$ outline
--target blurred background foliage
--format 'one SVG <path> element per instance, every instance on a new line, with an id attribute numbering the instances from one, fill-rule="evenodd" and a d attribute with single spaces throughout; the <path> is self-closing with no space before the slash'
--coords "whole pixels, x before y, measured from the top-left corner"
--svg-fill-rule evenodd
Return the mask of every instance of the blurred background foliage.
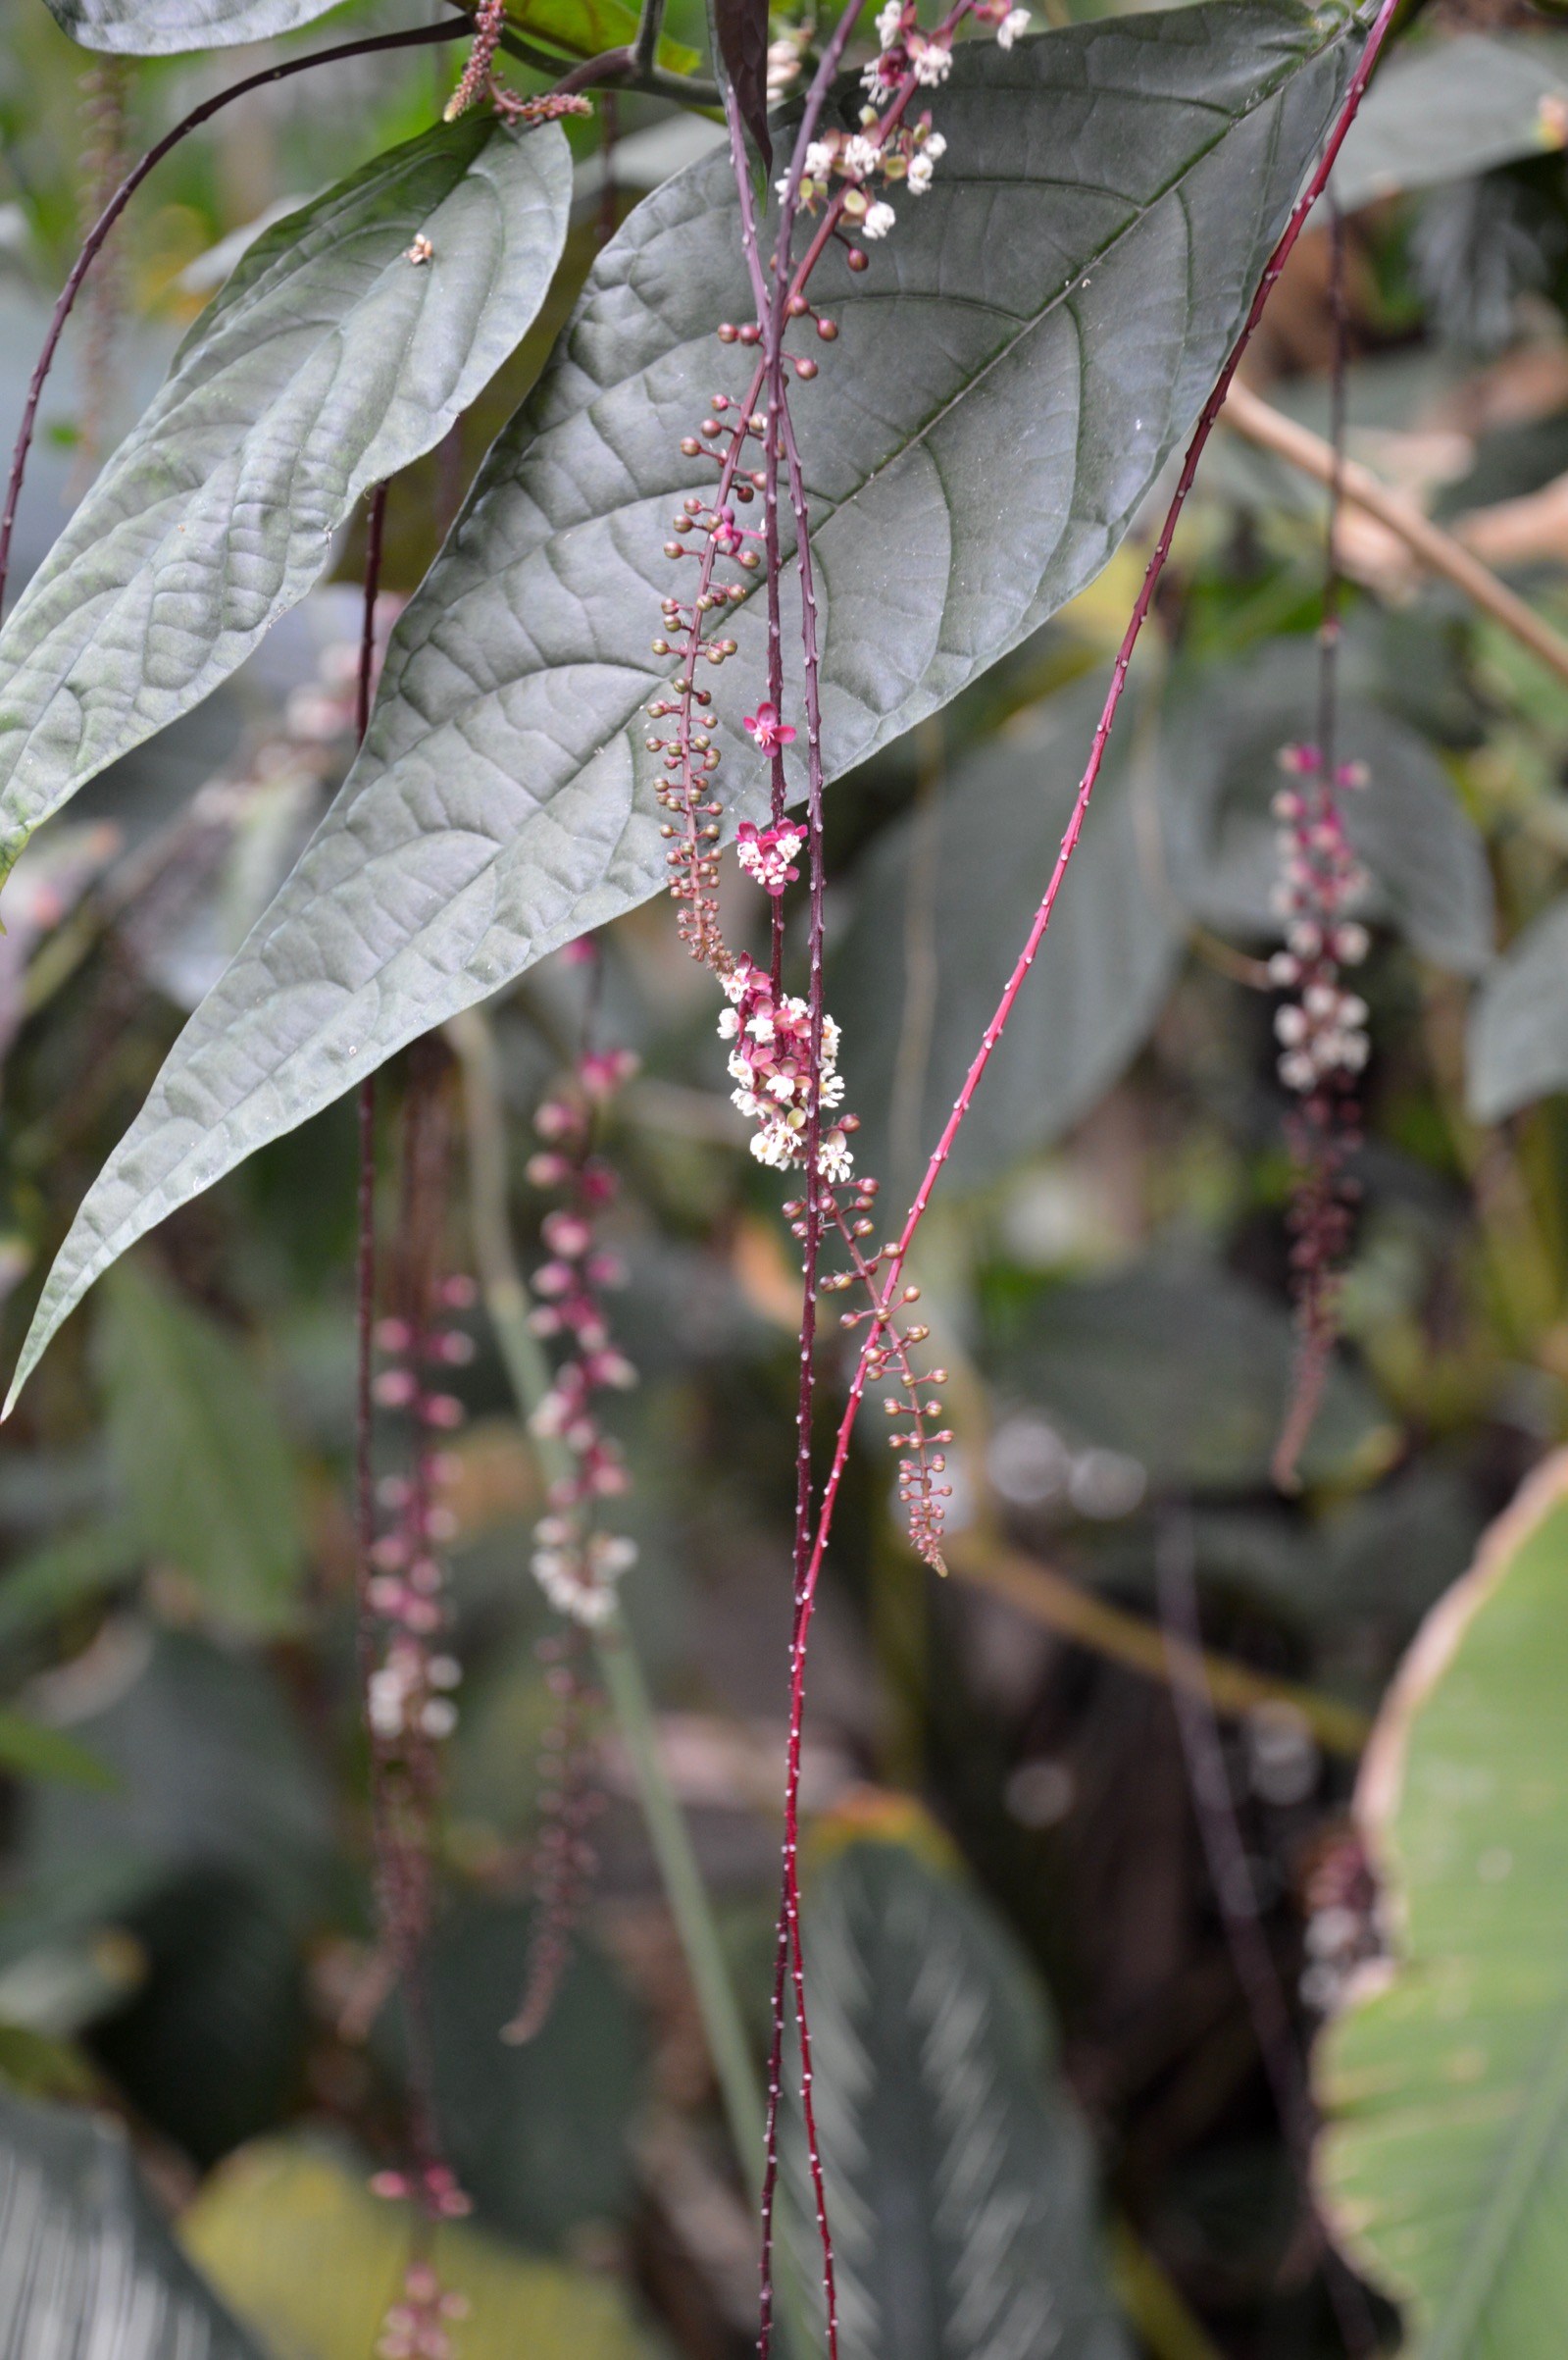
<path id="1" fill-rule="evenodd" d="M 956 1489 L 950 1579 L 930 1576 L 898 1539 L 885 1458 L 854 1459 L 816 1642 L 805 1770 L 852 2348 L 886 2354 L 1047 2349 L 966 2325 L 959 2290 L 1004 2232 L 979 2204 L 970 2249 L 922 2210 L 945 2173 L 990 2152 L 1045 2206 L 1013 2223 L 1079 2360 L 1291 2360 L 1345 2348 L 1320 2237 L 1239 1977 L 1236 1918 L 1274 1961 L 1302 2049 L 1375 1946 L 1370 1881 L 1347 1810 L 1356 1758 L 1402 1651 L 1483 1529 L 1568 1426 L 1568 687 L 1358 507 L 1343 516 L 1345 744 L 1373 785 L 1353 813 L 1376 885 L 1364 1187 L 1342 1345 L 1305 1463 L 1286 1502 L 1267 1465 L 1290 1379 L 1283 1120 L 1262 965 L 1273 923 L 1268 806 L 1280 745 L 1311 734 L 1323 495 L 1307 477 L 1222 432 L 1206 459 L 1059 916 L 919 1245 L 933 1351 L 950 1368 Z M 46 1360 L 0 1443 L 0 2098 L 8 2174 L 50 2204 L 98 2141 L 100 2217 L 73 2234 L 125 2235 L 193 2350 L 349 2360 L 368 2348 L 399 2268 L 402 2229 L 365 2172 L 395 2149 L 404 2071 L 397 2010 L 380 2006 L 368 1881 L 350 1494 L 355 1132 L 345 1105 L 268 1149 L 99 1288 Z M 726 2360 L 747 2348 L 756 2297 L 749 2217 L 627 1766 L 607 1730 L 600 1875 L 546 2030 L 523 2050 L 499 2047 L 525 1955 L 550 1617 L 526 1571 L 540 1482 L 478 1312 L 446 1499 L 462 1667 L 430 1962 L 437 2097 L 474 2226 L 441 2232 L 473 2307 L 462 2349 Z M 761 2054 L 779 1830 L 798 1287 L 776 1195 L 722 1084 L 710 990 L 645 907 L 603 937 L 602 1037 L 642 1060 L 606 1139 L 622 1189 L 618 1339 L 642 1373 L 618 1411 L 640 1556 L 625 1599 Z M 96 781 L 9 885 L 0 946 L 0 1280 L 8 1345 L 90 1177 L 343 775 L 360 559 L 311 596 L 201 711 Z M 1524 6 L 1433 6 L 1341 166 L 1351 294 L 1350 451 L 1568 630 L 1568 37 Z M 903 1203 L 1021 938 L 1059 835 L 1143 558 L 1137 535 L 1093 589 L 920 732 L 835 790 L 829 810 L 830 1002 L 865 1160 Z M 447 52 L 369 60 L 254 99 L 184 144 L 135 203 L 105 294 L 67 342 L 21 519 L 24 569 L 34 563 L 248 233 L 430 119 L 453 73 Z M 286 47 L 130 66 L 91 61 L 25 0 L 0 36 L 0 413 L 13 420 L 102 154 Z M 624 97 L 606 121 L 572 125 L 581 169 L 567 266 L 543 319 L 446 446 L 396 482 L 387 583 L 406 593 L 599 242 L 704 128 Z M 1197 1817 L 1158 1622 L 1160 1533 L 1180 1516 L 1195 1580 L 1245 1891 L 1223 1889 Z M 546 1209 L 522 1179 L 534 1106 L 571 1057 L 582 971 L 547 960 L 494 1009 L 522 1241 Z M 1305 237 L 1271 301 L 1248 382 L 1320 433 L 1328 417 L 1326 238 Z M 396 1064 L 382 1089 L 383 1230 L 395 1220 Z M 322 30 L 414 22 L 401 0 L 337 10 Z M 221 2316 L 169 2243 L 165 2215 L 228 2300 Z M 1106 2216 L 1119 2314 L 1083 2225 Z M 762 913 L 732 875 L 733 936 Z M 450 1248 L 470 1254 L 460 1160 Z"/>

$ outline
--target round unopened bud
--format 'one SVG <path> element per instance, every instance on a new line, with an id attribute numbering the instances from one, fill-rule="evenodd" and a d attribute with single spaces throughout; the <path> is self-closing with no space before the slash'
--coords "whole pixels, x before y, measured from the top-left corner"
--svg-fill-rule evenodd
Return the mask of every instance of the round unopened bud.
<path id="1" fill-rule="evenodd" d="M 716 333 L 719 340 L 723 343 L 729 345 L 733 344 L 737 338 L 738 331 L 733 323 L 725 322 L 720 325 Z"/>
<path id="2" fill-rule="evenodd" d="M 847 267 L 853 272 L 862 272 L 869 267 L 869 257 L 861 248 L 851 248 L 846 257 Z"/>
<path id="3" fill-rule="evenodd" d="M 794 367 L 798 379 L 809 382 L 818 375 L 818 363 L 807 355 L 795 358 Z"/>
<path id="4" fill-rule="evenodd" d="M 836 323 L 828 318 L 819 318 L 817 322 L 817 333 L 820 339 L 830 342 L 836 339 L 839 332 Z"/>

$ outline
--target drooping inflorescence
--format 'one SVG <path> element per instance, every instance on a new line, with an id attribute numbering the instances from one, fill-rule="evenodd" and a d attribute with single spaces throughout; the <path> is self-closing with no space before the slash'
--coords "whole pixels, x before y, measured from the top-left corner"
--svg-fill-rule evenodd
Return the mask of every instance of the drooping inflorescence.
<path id="1" fill-rule="evenodd" d="M 1275 1012 L 1279 1077 L 1296 1101 L 1286 1127 L 1297 1174 L 1289 1214 L 1291 1275 L 1301 1340 L 1301 1362 L 1295 1391 L 1275 1457 L 1276 1479 L 1289 1489 L 1317 1406 L 1335 1332 L 1337 1302 L 1359 1186 L 1345 1166 L 1360 1143 L 1358 1079 L 1368 1057 L 1367 1002 L 1343 983 L 1343 970 L 1361 965 L 1369 948 L 1368 930 L 1353 913 L 1370 883 L 1347 839 L 1340 795 L 1365 791 L 1369 774 L 1361 762 L 1332 762 L 1313 744 L 1283 748 L 1279 759 L 1288 781 L 1274 795 L 1282 872 L 1274 890 L 1277 912 L 1285 922 L 1286 946 L 1270 959 L 1269 978 L 1287 995 Z"/>
<path id="2" fill-rule="evenodd" d="M 602 1624 L 612 1613 L 619 1578 L 635 1562 L 635 1544 L 627 1537 L 602 1531 L 596 1521 L 600 1504 L 627 1491 L 627 1477 L 616 1443 L 603 1431 L 594 1407 L 597 1394 L 633 1387 L 637 1371 L 614 1344 L 602 1295 L 626 1279 L 620 1258 L 597 1242 L 593 1221 L 615 1195 L 615 1174 L 591 1150 L 595 1115 L 637 1067 L 630 1052 L 585 1050 L 578 1059 L 573 1087 L 544 1100 L 533 1119 L 544 1143 L 526 1167 L 534 1186 L 560 1192 L 564 1201 L 545 1215 L 540 1232 L 549 1257 L 531 1275 L 535 1306 L 529 1318 L 534 1335 L 564 1344 L 550 1386 L 530 1421 L 536 1436 L 561 1445 L 567 1463 L 549 1484 L 548 1513 L 535 1528 L 532 1571 L 556 1611 L 588 1628 Z"/>

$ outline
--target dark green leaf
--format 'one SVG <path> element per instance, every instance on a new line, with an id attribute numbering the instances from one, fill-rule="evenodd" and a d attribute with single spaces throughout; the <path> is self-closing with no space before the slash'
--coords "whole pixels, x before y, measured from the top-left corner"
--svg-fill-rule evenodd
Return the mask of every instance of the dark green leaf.
<path id="1" fill-rule="evenodd" d="M 1074 1441 L 1113 1448 L 1140 1462 L 1151 1483 L 1220 1491 L 1263 1487 L 1290 1385 L 1294 1352 L 1292 1324 L 1286 1307 L 1219 1267 L 1169 1264 L 1143 1262 L 1112 1277 L 1050 1288 L 1036 1303 L 1019 1345 L 1004 1357 L 998 1372 L 1008 1385 L 1054 1413 Z M 1308 1482 L 1343 1482 L 1375 1473 L 1388 1462 L 1392 1438 L 1364 1381 L 1336 1363 L 1301 1469 Z"/>
<path id="2" fill-rule="evenodd" d="M 1401 190 L 1422 188 L 1483 173 L 1507 162 L 1563 148 L 1568 128 L 1568 44 L 1560 34 L 1490 32 L 1438 40 L 1391 59 L 1378 76 L 1340 153 L 1330 188 L 1346 211 Z"/>
<path id="3" fill-rule="evenodd" d="M 262 41 L 311 23 L 338 4 L 338 0 L 45 0 L 54 18 L 72 38 L 91 49 L 134 56 L 158 56 Z"/>
<path id="4" fill-rule="evenodd" d="M 892 2360 L 1124 2360 L 1130 2348 L 1108 2292 L 1096 2227 L 1087 2142 L 1070 2099 L 1052 2071 L 1042 2002 L 1014 1941 L 972 1898 L 900 1845 L 860 1841 L 838 1856 L 808 1891 L 806 1918 L 814 2077 L 835 2233 L 839 2311 L 846 2350 Z M 801 2238 L 803 2282 L 820 2275 Z M 792 2178 L 804 2193 L 797 2125 Z"/>
<path id="5" fill-rule="evenodd" d="M 1269 898 L 1279 873 L 1277 828 L 1269 804 L 1281 782 L 1277 756 L 1284 744 L 1314 741 L 1317 733 L 1317 651 L 1314 641 L 1299 637 L 1258 649 L 1234 665 L 1199 671 L 1173 690 L 1162 728 L 1160 769 L 1167 871 L 1174 891 L 1194 914 L 1220 930 L 1269 938 L 1281 930 Z M 1364 913 L 1391 921 L 1420 954 L 1451 972 L 1473 976 L 1490 963 L 1493 935 L 1492 893 L 1484 847 L 1431 746 L 1405 724 L 1354 694 L 1342 698 L 1336 741 L 1339 758 L 1364 760 L 1372 773 L 1369 788 L 1345 793 L 1344 811 L 1350 841 L 1375 883 Z"/>
<path id="6" fill-rule="evenodd" d="M 550 2017 L 536 2039 L 519 2048 L 501 2043 L 499 2027 L 515 2014 L 523 1986 L 535 1913 L 519 1905 L 472 1901 L 441 1924 L 430 1945 L 429 1977 L 436 2105 L 452 2164 L 485 2219 L 528 2243 L 556 2244 L 577 2223 L 626 2217 L 633 2200 L 628 2137 L 639 2078 L 640 2044 L 632 2007 L 619 1979 L 590 1942 L 577 1940 Z M 389 2048 L 397 2043 L 396 2010 L 389 2010 L 380 2032 Z"/>
<path id="7" fill-rule="evenodd" d="M 333 535 L 365 491 L 431 447 L 491 377 L 535 318 L 564 242 L 572 165 L 559 126 L 521 136 L 477 114 L 394 149 L 259 238 L 180 348 L 167 385 L 82 502 L 0 635 L 0 867 L 9 867 L 32 829 L 107 764 L 190 708 L 232 670 L 328 567 Z M 418 235 L 432 245 L 429 263 L 407 258 Z"/>
<path id="8" fill-rule="evenodd" d="M 206 1865 L 154 1897 L 127 1921 L 149 1963 L 146 1978 L 128 2004 L 96 2028 L 90 2046 L 143 2119 L 153 2123 L 203 2167 L 280 2120 L 297 2083 L 305 2038 L 304 1965 L 298 1934 L 254 1885 L 228 1869 Z"/>
<path id="9" fill-rule="evenodd" d="M 1479 1122 L 1495 1122 L 1544 1095 L 1568 1088 L 1568 900 L 1558 900 L 1527 927 L 1486 977 L 1473 1002 L 1468 1037 L 1468 1095 L 1470 1110 Z"/>
<path id="10" fill-rule="evenodd" d="M 207 1314 L 134 1264 L 117 1270 L 96 1340 L 98 1365 L 107 1403 L 110 1444 L 147 1554 L 168 1561 L 196 1584 L 216 1619 L 254 1634 L 276 1632 L 291 1622 L 304 1557 L 295 1464 L 279 1420 L 241 1348 Z"/>
<path id="11" fill-rule="evenodd" d="M 11 1708 L 0 1706 L 0 1769 L 23 1777 L 47 1779 L 102 1791 L 111 1791 L 120 1783 L 114 1770 L 98 1757 L 64 1732 Z"/>
<path id="12" fill-rule="evenodd" d="M 1040 706 L 1028 728 L 964 764 L 941 793 L 934 826 L 914 817 L 889 830 L 867 859 L 853 922 L 830 971 L 828 1001 L 845 1036 L 844 1068 L 851 1100 L 865 1126 L 857 1157 L 906 1196 L 912 1151 L 928 1154 L 953 1102 L 1026 934 L 1070 813 L 1105 685 L 1097 678 Z M 1162 1003 L 1181 949 L 1180 911 L 1149 872 L 1141 840 L 1153 822 L 1154 782 L 1140 751 L 1136 708 L 1113 743 L 1072 870 L 1038 957 L 958 1140 L 949 1171 L 958 1183 L 988 1180 L 1000 1166 L 1055 1138 L 1107 1089 L 1138 1051 Z M 896 1104 L 919 1118 L 889 1137 Z"/>
<path id="13" fill-rule="evenodd" d="M 930 194 L 900 201 L 897 231 L 859 282 L 830 253 L 819 292 L 843 331 L 822 375 L 797 400 L 823 604 L 826 762 L 835 776 L 934 709 L 1094 577 L 1189 427 L 1240 323 L 1265 258 L 1338 104 L 1361 38 L 1343 10 L 1235 0 L 1069 29 L 1014 48 L 966 44 L 933 108 L 950 145 Z M 672 499 L 705 478 L 678 455 L 721 377 L 738 387 L 743 364 L 711 340 L 715 321 L 749 310 L 729 159 L 718 155 L 682 174 L 643 203 L 605 250 L 542 384 L 492 453 L 458 530 L 400 624 L 369 744 L 335 809 L 249 944 L 184 1033 L 148 1104 L 87 1203 L 48 1285 L 23 1369 L 95 1275 L 175 1205 L 372 1070 L 398 1045 L 498 989 L 549 949 L 654 893 L 666 871 L 641 706 L 664 680 L 647 647 L 670 570 L 660 551 Z M 768 782 L 738 719 L 764 681 L 764 617 L 755 595 L 731 626 L 742 649 L 720 728 L 733 766 L 730 823 L 764 810 Z"/>
<path id="14" fill-rule="evenodd" d="M 126 1518 L 117 1522 L 96 1523 L 48 1543 L 9 1567 L 0 1579 L 0 1644 L 9 1642 L 85 1600 L 96 1597 L 138 1569 L 145 1552 L 138 1527 Z"/>
<path id="15" fill-rule="evenodd" d="M 42 2105 L 0 2093 L 0 2352 L 9 2360 L 265 2360 L 261 2349 L 226 2310 L 173 2242 L 142 2187 L 123 2129 L 101 2114 Z"/>
<path id="16" fill-rule="evenodd" d="M 193 1632 L 153 1630 L 128 1618 L 109 1624 L 88 1653 L 53 1678 L 53 1708 L 77 1738 L 119 1773 L 119 1792 L 99 1798 L 49 1786 L 28 1790 L 24 1815 L 20 1863 L 26 1894 L 47 1924 L 52 1896 L 61 1898 L 53 1928 L 120 1913 L 141 1894 L 208 1863 L 230 1869 L 263 1892 L 291 1924 L 309 1923 L 320 1911 L 329 1870 L 330 1804 L 282 1692 L 261 1664 L 219 1648 Z"/>

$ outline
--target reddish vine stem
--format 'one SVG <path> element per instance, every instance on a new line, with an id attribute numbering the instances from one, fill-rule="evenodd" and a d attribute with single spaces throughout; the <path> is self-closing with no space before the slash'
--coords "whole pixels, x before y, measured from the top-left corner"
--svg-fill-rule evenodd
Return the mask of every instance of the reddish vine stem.
<path id="1" fill-rule="evenodd" d="M 188 134 L 233 101 L 258 88 L 319 66 L 379 52 L 449 41 L 463 36 L 469 28 L 466 20 L 456 20 L 343 44 L 261 71 L 198 105 L 145 154 L 121 182 L 89 232 L 57 299 L 39 357 L 32 374 L 13 453 L 4 511 L 0 518 L 0 609 L 3 605 L 16 515 L 41 395 L 68 317 L 89 269 L 130 198 L 159 162 Z"/>
<path id="2" fill-rule="evenodd" d="M 829 1542 L 835 1507 L 871 1366 L 882 1335 L 890 1324 L 903 1265 L 960 1127 L 1045 935 L 1068 863 L 1079 840 L 1138 642 L 1202 455 L 1235 376 L 1270 295 L 1330 175 L 1402 0 L 1382 0 L 1326 148 L 1266 266 L 1241 330 L 1201 413 L 1118 653 L 1083 778 L 1053 870 L 1022 949 L 933 1154 L 885 1268 L 885 1278 L 851 1383 L 825 1488 L 808 1573 L 803 1621 L 808 1624 L 822 1561 Z"/>

